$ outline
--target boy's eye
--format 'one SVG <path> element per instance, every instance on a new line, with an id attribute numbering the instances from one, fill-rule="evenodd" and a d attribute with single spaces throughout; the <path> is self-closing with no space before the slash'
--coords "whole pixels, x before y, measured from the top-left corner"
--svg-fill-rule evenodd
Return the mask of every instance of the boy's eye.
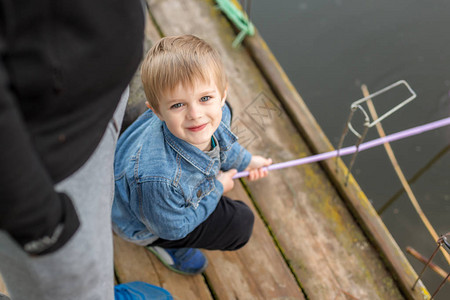
<path id="1" fill-rule="evenodd" d="M 176 108 L 179 108 L 183 105 L 181 103 L 177 103 L 173 105 L 170 107 L 174 109 Z"/>
<path id="2" fill-rule="evenodd" d="M 205 102 L 211 99 L 211 97 L 209 96 L 205 96 L 201 97 L 200 101 L 203 102 Z"/>

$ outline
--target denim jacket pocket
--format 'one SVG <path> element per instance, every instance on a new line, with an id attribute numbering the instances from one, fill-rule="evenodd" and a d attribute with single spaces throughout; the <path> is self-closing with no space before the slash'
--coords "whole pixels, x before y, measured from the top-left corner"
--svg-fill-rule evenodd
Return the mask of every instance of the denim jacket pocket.
<path id="1" fill-rule="evenodd" d="M 212 178 L 205 178 L 205 180 L 203 181 L 192 190 L 191 196 L 188 201 L 189 205 L 192 205 L 195 210 L 199 205 L 200 201 L 212 192 L 215 188 L 214 181 Z"/>

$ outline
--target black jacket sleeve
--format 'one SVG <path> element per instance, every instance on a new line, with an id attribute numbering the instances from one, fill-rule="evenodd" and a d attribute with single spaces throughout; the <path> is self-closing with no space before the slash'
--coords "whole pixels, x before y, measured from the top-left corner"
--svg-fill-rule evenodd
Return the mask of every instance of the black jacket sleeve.
<path id="1" fill-rule="evenodd" d="M 9 77 L 3 61 L 3 53 L 5 42 L 1 36 L 0 38 L 0 94 L 0 228 L 6 231 L 28 252 L 34 254 L 42 254 L 51 252 L 56 250 L 68 240 L 75 232 L 80 225 L 74 208 L 68 196 L 54 191 L 54 185 L 34 148 L 14 96 L 9 89 Z"/>
<path id="2" fill-rule="evenodd" d="M 52 0 L 48 1 L 18 0 L 0 0 L 0 229 L 5 230 L 29 253 L 42 254 L 57 250 L 69 240 L 79 226 L 77 214 L 68 196 L 55 191 L 54 186 L 78 170 L 91 156 L 97 147 L 113 114 L 122 93 L 135 72 L 142 56 L 142 43 L 144 24 L 141 0 L 110 1 L 106 0 Z"/>

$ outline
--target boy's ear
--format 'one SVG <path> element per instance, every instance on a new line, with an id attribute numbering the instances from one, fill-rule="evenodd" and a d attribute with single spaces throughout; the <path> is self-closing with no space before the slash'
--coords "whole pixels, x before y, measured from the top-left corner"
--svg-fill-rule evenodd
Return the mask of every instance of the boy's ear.
<path id="1" fill-rule="evenodd" d="M 154 114 L 161 120 L 163 120 L 160 115 L 159 113 L 158 113 L 153 109 L 148 101 L 145 102 L 145 103 L 147 107 L 148 108 L 153 111 Z"/>
<path id="2" fill-rule="evenodd" d="M 228 86 L 227 86 L 224 91 L 222 100 L 221 101 L 221 106 L 223 107 L 225 103 L 227 96 Z"/>

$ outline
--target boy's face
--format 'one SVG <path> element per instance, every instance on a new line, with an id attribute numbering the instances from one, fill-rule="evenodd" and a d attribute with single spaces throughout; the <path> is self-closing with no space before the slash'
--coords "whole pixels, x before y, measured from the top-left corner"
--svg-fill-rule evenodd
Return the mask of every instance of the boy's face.
<path id="1" fill-rule="evenodd" d="M 226 90 L 222 96 L 213 80 L 208 83 L 202 82 L 196 82 L 192 88 L 179 85 L 172 91 L 165 93 L 159 104 L 159 113 L 156 113 L 161 120 L 166 122 L 166 124 L 171 133 L 177 137 L 193 145 L 203 151 L 210 150 L 211 144 L 211 138 L 213 134 L 217 129 L 221 121 L 222 115 L 222 108 L 225 102 L 226 94 Z"/>

